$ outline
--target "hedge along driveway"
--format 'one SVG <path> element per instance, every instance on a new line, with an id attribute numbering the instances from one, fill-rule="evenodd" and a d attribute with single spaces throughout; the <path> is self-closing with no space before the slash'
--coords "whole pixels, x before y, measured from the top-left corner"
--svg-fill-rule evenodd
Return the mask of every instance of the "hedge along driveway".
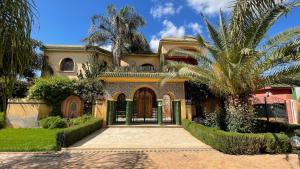
<path id="1" fill-rule="evenodd" d="M 288 136 L 284 134 L 274 133 L 251 134 L 247 133 L 243 133 L 227 132 L 213 128 L 207 127 L 200 124 L 197 124 L 188 120 L 183 120 L 183 127 L 188 131 L 195 137 L 214 148 L 222 152 L 230 154 L 247 154 L 270 153 L 286 153 L 291 151 L 291 147 L 290 145 Z"/>

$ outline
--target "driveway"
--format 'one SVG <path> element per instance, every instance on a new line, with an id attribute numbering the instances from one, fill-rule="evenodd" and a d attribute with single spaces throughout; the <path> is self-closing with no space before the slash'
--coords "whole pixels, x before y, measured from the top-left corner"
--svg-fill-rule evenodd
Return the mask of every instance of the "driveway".
<path id="1" fill-rule="evenodd" d="M 195 138 L 189 133 L 182 128 L 141 128 L 134 127 L 130 128 L 109 128 L 96 132 L 75 144 L 66 150 L 84 150 L 91 149 L 93 150 L 98 149 L 102 150 L 109 149 L 119 149 L 117 150 L 123 149 L 128 150 L 133 149 L 137 149 L 141 150 L 146 149 L 186 149 L 191 150 L 208 149 L 212 149 L 208 146 Z"/>

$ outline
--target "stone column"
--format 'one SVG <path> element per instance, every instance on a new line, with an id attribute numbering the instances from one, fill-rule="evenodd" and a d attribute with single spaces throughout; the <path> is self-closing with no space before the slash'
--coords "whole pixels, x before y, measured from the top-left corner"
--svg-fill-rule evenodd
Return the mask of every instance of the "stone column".
<path id="1" fill-rule="evenodd" d="M 129 125 L 130 125 L 132 120 L 132 112 L 133 108 L 132 110 L 133 100 L 129 99 L 126 99 L 126 123 L 124 124 Z"/>
<path id="2" fill-rule="evenodd" d="M 113 100 L 108 100 L 108 107 L 107 105 L 108 109 L 107 113 L 108 111 L 108 125 L 112 125 L 114 123 L 115 109 L 115 101 Z"/>
<path id="3" fill-rule="evenodd" d="M 158 99 L 157 102 L 158 107 L 157 112 L 157 116 L 158 124 L 161 125 L 163 121 L 163 114 L 162 103 L 162 99 Z"/>
<path id="4" fill-rule="evenodd" d="M 181 104 L 180 100 L 174 100 L 173 103 L 173 108 L 175 120 L 175 124 L 177 125 L 181 125 Z"/>

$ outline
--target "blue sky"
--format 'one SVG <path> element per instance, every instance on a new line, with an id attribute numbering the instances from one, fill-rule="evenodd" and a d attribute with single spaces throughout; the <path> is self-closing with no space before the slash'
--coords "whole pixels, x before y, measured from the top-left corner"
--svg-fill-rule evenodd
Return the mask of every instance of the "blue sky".
<path id="1" fill-rule="evenodd" d="M 176 36 L 193 35 L 196 33 L 200 33 L 206 37 L 207 33 L 199 14 L 200 11 L 210 18 L 213 22 L 217 23 L 217 13 L 221 7 L 224 11 L 229 11 L 229 7 L 232 0 L 36 0 L 38 19 L 32 33 L 33 38 L 40 40 L 45 44 L 64 44 L 77 45 L 83 44 L 80 40 L 88 35 L 88 30 L 90 23 L 90 17 L 96 14 L 105 14 L 106 6 L 112 4 L 119 8 L 126 5 L 130 5 L 134 7 L 138 13 L 144 17 L 147 23 L 140 31 L 145 35 L 153 50 L 156 51 L 159 40 L 165 36 Z M 281 18 L 271 29 L 267 36 L 271 36 L 288 28 L 300 26 L 300 7 L 294 10 L 286 17 Z M 109 46 L 103 46 L 108 49 L 109 49 Z"/>

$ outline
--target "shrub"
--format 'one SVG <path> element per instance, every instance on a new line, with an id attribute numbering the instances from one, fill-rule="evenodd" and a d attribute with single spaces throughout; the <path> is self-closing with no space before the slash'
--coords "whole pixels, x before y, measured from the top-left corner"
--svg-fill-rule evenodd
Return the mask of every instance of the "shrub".
<path id="1" fill-rule="evenodd" d="M 278 133 L 283 132 L 289 135 L 293 135 L 294 131 L 300 129 L 300 125 L 284 123 L 283 122 L 269 121 L 269 122 L 265 120 L 258 120 L 257 131 L 260 132 L 269 132 Z"/>
<path id="2" fill-rule="evenodd" d="M 209 145 L 213 148 L 225 153 L 232 154 L 247 154 L 270 153 L 285 153 L 290 151 L 291 149 L 288 136 L 284 134 L 265 133 L 261 134 L 244 133 L 230 132 L 225 131 L 207 127 L 200 124 L 197 124 L 188 120 L 183 120 L 183 127 L 198 139 Z"/>
<path id="3" fill-rule="evenodd" d="M 34 85 L 30 88 L 29 93 L 29 98 L 35 99 L 39 99 L 44 100 L 53 107 L 52 116 L 58 116 L 56 115 L 62 116 L 61 109 L 61 104 L 68 96 L 72 95 L 76 95 L 80 97 L 84 102 L 84 108 L 85 112 L 91 112 L 93 102 L 100 96 L 103 94 L 103 89 L 101 81 L 95 79 L 73 80 L 69 79 L 65 77 L 54 76 L 52 77 L 40 78 L 36 80 Z"/>
<path id="4" fill-rule="evenodd" d="M 240 104 L 237 106 L 226 106 L 226 118 L 227 128 L 228 130 L 233 132 L 250 133 L 255 132 L 256 127 L 257 123 L 255 112 L 254 108 L 250 105 L 245 104 L 245 105 Z"/>
<path id="5" fill-rule="evenodd" d="M 76 95 L 80 96 L 84 103 L 84 111 L 87 112 L 91 112 L 92 110 L 92 106 L 94 102 L 99 96 L 103 95 L 103 86 L 101 82 L 97 79 L 84 79 L 80 80 L 75 82 L 77 83 L 73 83 L 72 86 L 72 92 Z"/>
<path id="6" fill-rule="evenodd" d="M 42 126 L 44 128 L 54 129 L 55 128 L 63 128 L 67 127 L 67 123 L 66 120 L 61 118 L 62 117 L 56 116 L 51 116 L 46 118 L 45 118 L 39 121 L 41 127 Z"/>
<path id="7" fill-rule="evenodd" d="M 296 129 L 294 132 L 295 135 L 300 136 L 300 129 Z"/>
<path id="8" fill-rule="evenodd" d="M 76 125 L 80 125 L 85 123 L 95 118 L 89 115 L 83 115 L 83 116 L 76 118 L 70 119 L 69 124 L 71 126 Z"/>
<path id="9" fill-rule="evenodd" d="M 0 112 L 0 129 L 4 127 L 5 124 L 4 119 L 4 113 L 2 112 Z"/>
<path id="10" fill-rule="evenodd" d="M 220 129 L 224 129 L 225 127 L 225 120 L 224 120 L 226 116 L 226 113 L 222 111 L 222 109 L 218 106 L 217 106 L 214 111 L 215 112 L 209 112 L 211 113 L 205 112 L 204 112 L 205 114 L 204 125 L 211 127 L 217 128 Z"/>
<path id="11" fill-rule="evenodd" d="M 41 78 L 35 80 L 34 85 L 30 88 L 29 93 L 29 98 L 36 99 L 44 100 L 49 104 L 52 106 L 52 116 L 58 116 L 56 115 L 62 116 L 61 109 L 61 102 L 65 99 L 70 95 L 72 94 L 72 90 L 71 86 L 74 81 L 65 77 L 55 76 L 51 77 Z"/>
<path id="12" fill-rule="evenodd" d="M 57 145 L 60 147 L 67 147 L 71 145 L 80 140 L 88 135 L 101 128 L 102 124 L 102 120 L 97 119 L 93 119 L 83 124 L 71 127 L 58 132 L 57 137 Z"/>

